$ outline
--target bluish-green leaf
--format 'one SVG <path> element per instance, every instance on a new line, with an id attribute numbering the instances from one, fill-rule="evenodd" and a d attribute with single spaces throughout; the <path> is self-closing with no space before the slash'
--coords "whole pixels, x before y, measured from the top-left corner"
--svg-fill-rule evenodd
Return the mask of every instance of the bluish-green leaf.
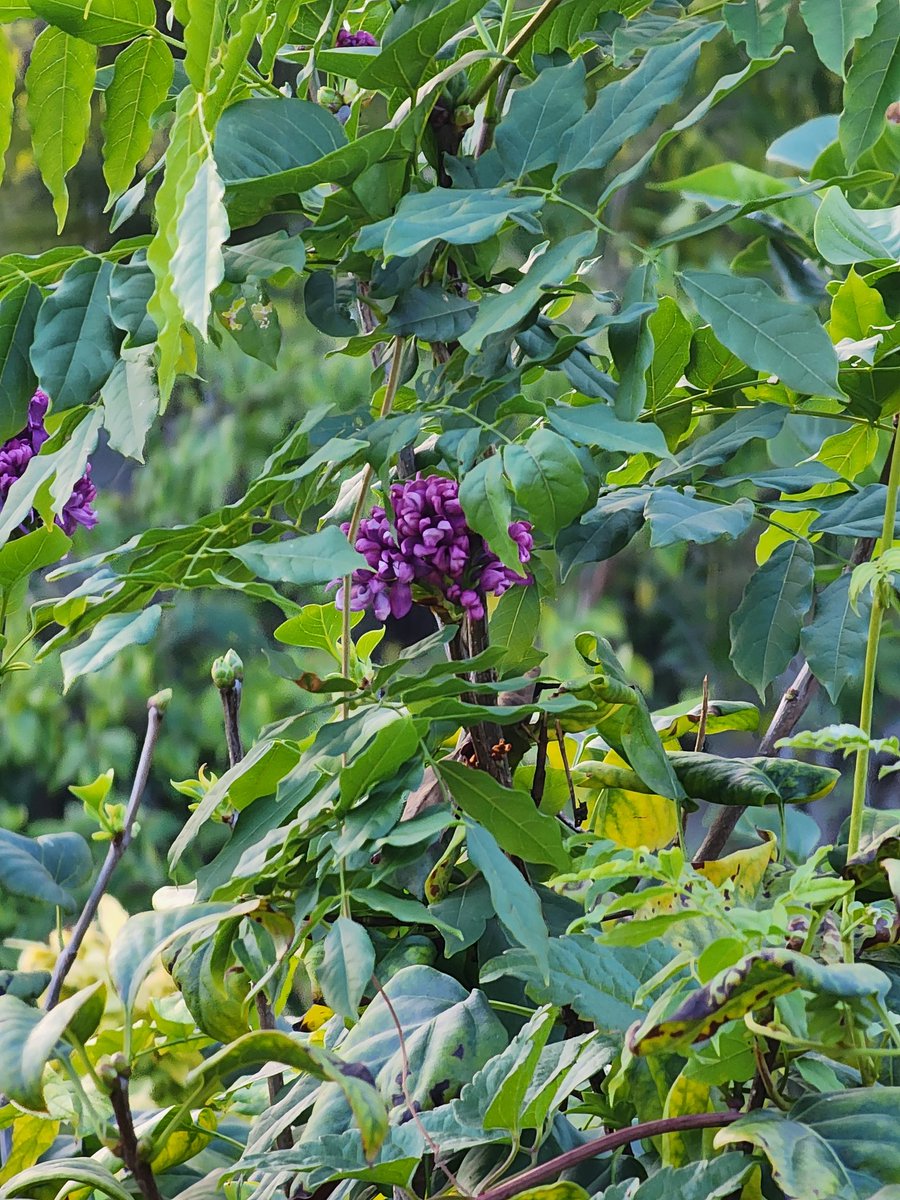
<path id="1" fill-rule="evenodd" d="M 722 28 L 721 23 L 709 23 L 694 31 L 681 41 L 649 50 L 639 66 L 626 77 L 609 84 L 601 90 L 593 108 L 576 122 L 562 141 L 557 178 L 561 179 L 578 170 L 601 170 L 629 139 L 649 126 L 663 107 L 680 96 L 692 74 L 703 43 L 716 35 Z"/>
<path id="2" fill-rule="evenodd" d="M 814 568 L 812 548 L 806 540 L 790 540 L 781 544 L 750 578 L 739 606 L 731 618 L 731 660 L 739 674 L 754 686 L 761 697 L 770 682 L 787 667 L 798 647 L 802 622 L 812 603 Z"/>
<path id="3" fill-rule="evenodd" d="M 900 206 L 884 209 L 853 209 L 839 188 L 831 188 L 827 192 L 816 214 L 814 232 L 816 246 L 825 261 L 832 264 L 841 265 L 883 259 L 896 260 L 900 255 Z"/>
<path id="4" fill-rule="evenodd" d="M 141 612 L 110 615 L 104 618 L 95 626 L 88 640 L 60 654 L 64 679 L 64 691 L 68 691 L 74 681 L 87 674 L 101 670 L 129 646 L 146 644 L 153 638 L 158 627 L 162 609 L 159 605 L 152 605 Z"/>
<path id="5" fill-rule="evenodd" d="M 89 1001 L 101 984 L 95 983 L 63 1001 L 46 1014 L 10 994 L 0 996 L 0 1087 L 6 1096 L 27 1110 L 38 1112 L 46 1111 L 42 1079 L 46 1064 L 54 1057 L 57 1046 L 85 1003 Z M 4 1190 L 4 1194 L 12 1194 L 9 1183 Z"/>
<path id="6" fill-rule="evenodd" d="M 31 361 L 41 387 L 51 396 L 55 412 L 87 403 L 107 380 L 116 363 L 120 336 L 110 317 L 109 300 L 112 266 L 109 262 L 94 258 L 85 258 L 68 269 L 58 287 L 44 302 L 38 315 L 31 352 Z"/>
<path id="7" fill-rule="evenodd" d="M 475 464 L 471 471 L 464 475 L 460 483 L 459 498 L 469 524 L 487 543 L 504 564 L 517 572 L 523 572 L 518 556 L 518 548 L 509 535 L 508 529 L 512 520 L 511 497 L 506 484 L 501 457 L 497 455 L 491 455 Z"/>
<path id="8" fill-rule="evenodd" d="M 747 54 L 753 59 L 762 59 L 772 54 L 783 38 L 790 0 L 743 0 L 739 3 L 729 3 L 724 6 L 723 15 L 735 41 L 746 45 Z"/>
<path id="9" fill-rule="evenodd" d="M 75 37 L 98 46 L 113 45 L 127 41 L 154 28 L 156 15 L 152 0 L 92 0 L 91 5 L 85 5 L 76 0 L 32 0 L 31 6 L 38 17 Z"/>
<path id="10" fill-rule="evenodd" d="M 800 11 L 810 33 L 820 60 L 837 75 L 843 75 L 846 59 L 855 42 L 871 33 L 877 17 L 877 0 L 801 0 Z"/>
<path id="11" fill-rule="evenodd" d="M 860 678 L 867 645 L 871 595 L 867 592 L 858 598 L 856 612 L 849 600 L 850 574 L 843 574 L 823 591 L 817 601 L 814 619 L 801 632 L 801 648 L 814 675 L 824 686 L 832 703 L 836 703 L 844 687 Z"/>
<path id="12" fill-rule="evenodd" d="M 494 141 L 497 152 L 509 179 L 516 180 L 530 172 L 556 161 L 560 150 L 560 141 L 583 112 L 585 104 L 585 67 L 583 59 L 578 58 L 565 66 L 544 68 L 534 83 L 513 92 L 508 109 L 496 130 Z"/>
<path id="13" fill-rule="evenodd" d="M 364 564 L 363 558 L 350 545 L 346 537 L 336 525 L 330 525 L 318 533 L 277 542 L 254 541 L 239 547 L 229 548 L 228 552 L 245 564 L 259 578 L 273 582 L 300 584 L 326 583 L 335 578 L 349 574 Z"/>
<path id="14" fill-rule="evenodd" d="M 29 353 L 34 335 L 34 329 L 42 298 L 39 288 L 24 280 L 7 293 L 0 302 L 0 439 L 6 440 L 21 431 L 26 424 L 29 402 L 37 384 L 37 378 L 32 368 Z"/>
<path id="15" fill-rule="evenodd" d="M 375 951 L 368 933 L 361 925 L 346 917 L 338 917 L 333 923 L 324 940 L 324 955 L 317 969 L 317 976 L 326 1005 L 352 1021 L 356 1021 L 363 994 L 370 985 L 375 962 Z"/>
<path id="16" fill-rule="evenodd" d="M 671 487 L 655 487 L 650 492 L 645 512 L 651 528 L 651 546 L 662 547 L 682 542 L 706 544 L 725 538 L 734 540 L 747 530 L 755 510 L 752 501 L 742 498 L 728 504 L 716 504 L 696 496 L 693 489 L 687 489 L 683 492 Z"/>
<path id="17" fill-rule="evenodd" d="M 838 359 L 830 339 L 813 311 L 805 306 L 784 301 L 764 281 L 716 271 L 690 271 L 682 275 L 682 283 L 703 319 L 708 322 L 721 342 L 753 369 L 776 375 L 789 387 L 801 393 L 843 399 L 837 383 Z"/>
<path id="18" fill-rule="evenodd" d="M 664 435 L 658 426 L 650 422 L 626 421 L 619 419 L 609 405 L 602 403 L 580 406 L 557 404 L 548 410 L 548 419 L 551 425 L 561 433 L 579 443 L 612 452 L 639 453 L 648 453 L 660 458 L 668 458 L 669 454 Z"/>
<path id="19" fill-rule="evenodd" d="M 534 196 L 513 197 L 508 187 L 479 189 L 454 189 L 434 188 L 423 192 L 405 194 L 393 216 L 363 228 L 356 239 L 356 249 L 364 251 L 381 251 L 385 260 L 394 257 L 408 258 L 433 247 L 440 240 L 455 245 L 471 245 L 495 236 L 509 218 L 537 212 L 543 206 L 543 198 Z"/>
<path id="20" fill-rule="evenodd" d="M 414 91 L 437 53 L 452 36 L 458 33 L 483 5 L 483 0 L 407 0 L 386 30 L 382 51 L 368 65 L 357 81 L 365 89 L 400 88 L 408 92 Z"/>

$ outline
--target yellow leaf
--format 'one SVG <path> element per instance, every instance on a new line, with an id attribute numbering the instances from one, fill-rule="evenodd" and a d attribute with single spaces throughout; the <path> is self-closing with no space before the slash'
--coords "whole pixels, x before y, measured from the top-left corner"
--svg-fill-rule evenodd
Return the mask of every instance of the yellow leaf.
<path id="1" fill-rule="evenodd" d="M 676 1079 L 667 1096 L 664 1107 L 664 1118 L 708 1112 L 710 1109 L 710 1086 L 694 1079 L 688 1078 L 683 1071 Z M 683 1131 L 678 1131 L 661 1136 L 661 1152 L 664 1166 L 677 1167 L 683 1165 L 695 1156 L 689 1142 L 691 1138 L 697 1139 L 699 1134 Z"/>
<path id="2" fill-rule="evenodd" d="M 765 831 L 766 841 L 757 846 L 737 851 L 721 859 L 705 862 L 697 869 L 719 888 L 728 880 L 734 881 L 738 897 L 744 901 L 750 901 L 756 894 L 776 848 L 775 836 L 769 831 Z"/>
<path id="3" fill-rule="evenodd" d="M 596 795 L 589 811 L 587 825 L 600 837 L 606 838 L 623 847 L 633 849 L 644 847 L 650 850 L 661 849 L 673 841 L 677 833 L 677 811 L 675 803 L 666 797 L 630 791 L 620 788 L 607 788 Z M 604 760 L 608 765 L 627 767 L 626 760 L 611 750 Z"/>

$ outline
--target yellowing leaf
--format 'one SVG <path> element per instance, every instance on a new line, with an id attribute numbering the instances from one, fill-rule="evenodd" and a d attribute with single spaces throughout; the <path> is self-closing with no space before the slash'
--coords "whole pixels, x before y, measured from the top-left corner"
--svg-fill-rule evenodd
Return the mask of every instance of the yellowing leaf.
<path id="1" fill-rule="evenodd" d="M 775 836 L 767 831 L 767 840 L 757 846 L 737 851 L 721 859 L 705 862 L 697 869 L 719 888 L 728 880 L 734 881 L 738 896 L 745 901 L 752 899 L 756 894 L 776 848 Z"/>
<path id="2" fill-rule="evenodd" d="M 613 787 L 604 790 L 597 795 L 589 812 L 587 824 L 599 837 L 607 838 L 622 847 L 631 848 L 645 847 L 650 850 L 661 849 L 673 841 L 677 833 L 677 809 L 674 801 L 657 794 L 646 794 Z M 603 761 L 610 765 L 627 767 L 626 761 L 612 750 Z"/>
<path id="3" fill-rule="evenodd" d="M 665 1101 L 663 1113 L 664 1118 L 668 1118 L 711 1111 L 710 1086 L 687 1076 L 684 1070 L 672 1084 Z M 661 1142 L 662 1159 L 664 1166 L 675 1167 L 682 1166 L 693 1158 L 689 1144 L 690 1139 L 698 1139 L 698 1135 L 682 1131 L 662 1135 Z"/>

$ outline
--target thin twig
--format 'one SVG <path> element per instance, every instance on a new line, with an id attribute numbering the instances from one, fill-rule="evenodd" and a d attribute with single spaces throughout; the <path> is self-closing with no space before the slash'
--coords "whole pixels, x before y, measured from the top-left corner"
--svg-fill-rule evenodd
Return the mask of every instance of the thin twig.
<path id="1" fill-rule="evenodd" d="M 709 706 L 709 684 L 708 675 L 705 675 L 703 680 L 701 710 L 694 747 L 694 752 L 702 752 L 706 738 L 706 734 Z"/>
<path id="2" fill-rule="evenodd" d="M 572 806 L 574 823 L 578 826 L 587 819 L 587 807 L 578 802 L 565 744 L 565 736 L 559 718 L 555 722 L 555 730 L 561 756 L 570 799 Z"/>
<path id="3" fill-rule="evenodd" d="M 584 1144 L 514 1176 L 478 1195 L 478 1200 L 507 1200 L 540 1184 L 558 1179 L 563 1172 L 598 1155 L 632 1142 L 680 1131 L 722 1127 L 731 1124 L 742 1115 L 738 1110 L 693 1114 L 646 1122 L 620 1129 Z"/>
<path id="4" fill-rule="evenodd" d="M 401 1068 L 400 1087 L 407 1109 L 433 1156 L 435 1167 L 441 1171 L 460 1197 L 468 1197 L 469 1193 L 462 1187 L 454 1174 L 444 1161 L 441 1148 L 428 1132 L 422 1122 L 409 1091 L 410 1066 L 403 1029 L 391 1000 L 377 978 L 372 974 L 372 983 L 388 1010 L 389 1014 L 397 1032 L 401 1057 Z"/>
<path id="5" fill-rule="evenodd" d="M 537 807 L 541 805 L 546 779 L 546 773 L 548 749 L 548 719 L 545 712 L 540 718 L 537 746 L 535 768 L 531 791 L 532 800 Z"/>
<path id="6" fill-rule="evenodd" d="M 276 1030 L 274 1014 L 266 996 L 263 991 L 258 991 L 255 997 L 255 1001 L 259 1022 L 259 1029 L 264 1030 Z M 284 1076 L 280 1071 L 267 1077 L 267 1087 L 270 1106 L 274 1107 L 284 1086 Z M 275 1140 L 275 1147 L 279 1150 L 292 1150 L 294 1145 L 292 1135 L 289 1127 L 278 1133 Z"/>
<path id="7" fill-rule="evenodd" d="M 154 1175 L 149 1163 L 141 1156 L 135 1131 L 129 1097 L 128 1074 L 119 1071 L 110 1088 L 110 1099 L 120 1137 L 119 1149 L 121 1159 L 133 1178 L 145 1200 L 162 1200 Z"/>
<path id="8" fill-rule="evenodd" d="M 493 64 L 467 100 L 474 109 L 488 93 L 510 63 L 524 47 L 538 29 L 563 0 L 545 0 L 541 6 L 510 43 L 503 53 L 503 58 Z"/>
<path id="9" fill-rule="evenodd" d="M 148 701 L 147 729 L 121 831 L 113 836 L 97 879 L 67 944 L 63 947 L 54 968 L 44 1005 L 46 1011 L 54 1008 L 59 1001 L 63 985 L 98 909 L 100 902 L 121 859 L 131 843 L 135 821 L 147 782 L 166 704 L 161 698 L 162 694 Z"/>

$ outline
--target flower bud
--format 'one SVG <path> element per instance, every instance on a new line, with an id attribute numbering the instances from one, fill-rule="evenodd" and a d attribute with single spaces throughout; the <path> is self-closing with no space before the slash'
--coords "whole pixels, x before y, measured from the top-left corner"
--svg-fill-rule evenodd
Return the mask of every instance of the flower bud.
<path id="1" fill-rule="evenodd" d="M 243 680 L 244 674 L 243 662 L 239 655 L 235 652 L 233 648 L 229 648 L 224 657 L 224 661 L 233 671 L 235 680 Z"/>
<path id="2" fill-rule="evenodd" d="M 165 688 L 148 699 L 148 709 L 155 707 L 160 714 L 165 713 L 171 701 L 173 693 L 171 688 Z"/>
<path id="3" fill-rule="evenodd" d="M 227 662 L 225 657 L 218 657 L 213 661 L 211 672 L 212 681 L 218 689 L 223 690 L 233 687 L 235 680 L 235 675 L 233 667 Z"/>

